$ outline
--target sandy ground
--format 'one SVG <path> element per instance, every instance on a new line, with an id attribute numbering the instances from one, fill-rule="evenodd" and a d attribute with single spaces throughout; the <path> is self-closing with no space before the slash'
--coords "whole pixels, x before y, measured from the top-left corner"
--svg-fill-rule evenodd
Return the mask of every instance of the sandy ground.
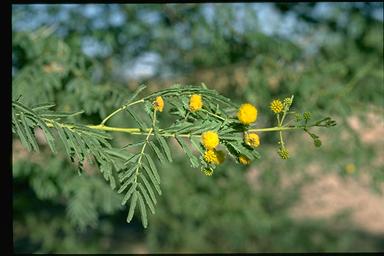
<path id="1" fill-rule="evenodd" d="M 343 180 L 338 176 L 334 174 L 324 175 L 309 186 L 306 186 L 302 191 L 302 201 L 291 211 L 294 218 L 328 218 L 337 214 L 343 211 L 350 211 L 351 220 L 361 229 L 374 234 L 384 234 L 384 197 L 374 193 L 367 187 L 357 180 L 351 179 Z"/>
<path id="2" fill-rule="evenodd" d="M 349 178 L 343 179 L 336 174 L 323 174 L 313 183 L 302 190 L 302 202 L 294 208 L 292 213 L 295 218 L 327 218 L 343 211 L 350 211 L 351 220 L 359 227 L 365 231 L 377 234 L 384 234 L 384 183 L 381 187 L 383 195 L 376 194 L 370 189 L 367 181 L 367 177 L 362 176 L 358 179 Z M 380 157 L 374 160 L 384 173 L 384 116 L 371 113 L 367 113 L 367 122 L 361 122 L 357 117 L 353 116 L 348 119 L 348 123 L 359 135 L 363 143 L 372 144 L 376 145 L 378 150 L 383 153 L 379 153 Z M 316 173 L 319 168 L 318 166 L 312 166 L 312 170 Z"/>

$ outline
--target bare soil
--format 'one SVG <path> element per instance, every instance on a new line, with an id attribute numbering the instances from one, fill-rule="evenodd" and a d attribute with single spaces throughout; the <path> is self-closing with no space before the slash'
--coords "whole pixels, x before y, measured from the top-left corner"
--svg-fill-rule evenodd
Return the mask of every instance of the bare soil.
<path id="1" fill-rule="evenodd" d="M 368 232 L 376 234 L 384 234 L 384 184 L 382 184 L 381 189 L 383 193 L 382 195 L 374 193 L 367 184 L 367 176 L 362 175 L 358 180 L 351 177 L 344 179 L 333 172 L 334 174 L 319 175 L 315 182 L 307 186 L 301 191 L 302 195 L 302 201 L 292 211 L 292 216 L 296 218 L 328 218 L 337 214 L 343 211 L 350 211 L 351 220 L 360 228 Z M 363 122 L 355 116 L 349 117 L 348 123 L 359 135 L 363 143 L 374 144 L 380 152 L 378 157 L 375 161 L 384 172 L 384 116 L 371 113 L 367 113 L 367 122 Z M 312 170 L 316 173 L 320 166 L 312 166 Z"/>

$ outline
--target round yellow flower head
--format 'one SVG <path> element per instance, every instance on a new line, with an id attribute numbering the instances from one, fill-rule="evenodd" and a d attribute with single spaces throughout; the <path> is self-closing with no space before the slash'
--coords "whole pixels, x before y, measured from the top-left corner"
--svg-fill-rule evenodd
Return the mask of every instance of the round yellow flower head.
<path id="1" fill-rule="evenodd" d="M 162 97 L 161 96 L 157 96 L 159 97 L 156 97 L 156 99 L 153 103 L 154 109 L 157 111 L 162 112 L 164 107 L 164 101 Z"/>
<path id="2" fill-rule="evenodd" d="M 240 155 L 238 160 L 239 160 L 240 163 L 244 165 L 247 165 L 251 163 L 249 162 L 251 162 L 249 158 L 243 155 Z"/>
<path id="3" fill-rule="evenodd" d="M 251 123 L 255 122 L 257 118 L 257 112 L 258 114 L 256 107 L 249 103 L 246 103 L 241 105 L 237 114 L 237 116 L 240 122 L 246 125 L 248 125 Z"/>
<path id="4" fill-rule="evenodd" d="M 202 96 L 197 94 L 193 94 L 190 98 L 189 104 L 189 108 L 191 112 L 193 112 L 197 111 L 201 109 L 203 105 L 202 98 Z"/>
<path id="5" fill-rule="evenodd" d="M 270 109 L 275 113 L 279 113 L 283 111 L 283 103 L 279 100 L 273 100 L 270 105 Z"/>
<path id="6" fill-rule="evenodd" d="M 202 132 L 201 139 L 202 143 L 205 148 L 208 149 L 214 149 L 219 143 L 219 137 L 217 133 L 218 132 L 212 131 L 207 131 L 203 133 Z"/>
<path id="7" fill-rule="evenodd" d="M 209 163 L 217 165 L 221 164 L 225 159 L 225 153 L 222 151 L 218 151 L 214 149 L 210 149 L 206 151 L 205 150 L 204 156 L 204 160 Z"/>
<path id="8" fill-rule="evenodd" d="M 245 133 L 244 138 L 244 142 L 248 145 L 254 148 L 258 147 L 260 143 L 260 141 L 259 136 L 255 133 Z"/>

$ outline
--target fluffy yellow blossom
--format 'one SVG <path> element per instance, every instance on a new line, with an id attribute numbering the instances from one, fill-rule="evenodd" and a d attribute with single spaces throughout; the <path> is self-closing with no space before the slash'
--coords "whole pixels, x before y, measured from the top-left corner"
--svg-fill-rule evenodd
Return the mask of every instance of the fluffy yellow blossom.
<path id="1" fill-rule="evenodd" d="M 162 112 L 164 107 L 164 101 L 162 97 L 161 96 L 157 96 L 159 97 L 156 97 L 156 99 L 153 103 L 154 109 L 157 111 Z"/>
<path id="2" fill-rule="evenodd" d="M 241 105 L 237 114 L 237 116 L 240 122 L 246 125 L 248 125 L 251 123 L 255 122 L 257 118 L 257 109 L 253 105 L 249 103 L 246 103 Z"/>
<path id="3" fill-rule="evenodd" d="M 193 112 L 197 111 L 201 109 L 203 105 L 202 98 L 202 96 L 197 94 L 193 94 L 190 98 L 189 104 L 189 108 L 191 112 Z"/>
<path id="4" fill-rule="evenodd" d="M 258 147 L 260 143 L 260 141 L 259 136 L 255 133 L 245 133 L 244 138 L 244 142 L 248 145 L 254 148 Z"/>
<path id="5" fill-rule="evenodd" d="M 201 138 L 202 143 L 205 148 L 208 149 L 214 149 L 219 143 L 219 137 L 217 133 L 218 132 L 212 131 L 209 131 L 202 133 Z"/>
<path id="6" fill-rule="evenodd" d="M 244 165 L 247 165 L 251 163 L 249 162 L 251 162 L 249 158 L 243 155 L 240 155 L 238 160 L 239 160 L 240 163 Z"/>
<path id="7" fill-rule="evenodd" d="M 222 163 L 225 159 L 225 155 L 223 151 L 218 151 L 214 149 L 210 149 L 206 151 L 205 150 L 204 156 L 204 160 L 209 163 L 217 165 Z"/>
<path id="8" fill-rule="evenodd" d="M 273 100 L 270 105 L 270 109 L 275 113 L 279 113 L 283 111 L 283 103 L 279 100 Z"/>

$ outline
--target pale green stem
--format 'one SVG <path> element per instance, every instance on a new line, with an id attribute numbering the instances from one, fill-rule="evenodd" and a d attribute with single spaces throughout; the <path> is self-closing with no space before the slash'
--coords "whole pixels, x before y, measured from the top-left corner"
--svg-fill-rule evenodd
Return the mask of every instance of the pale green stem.
<path id="1" fill-rule="evenodd" d="M 184 120 L 185 121 L 186 121 L 190 113 L 191 112 L 188 112 L 185 117 Z"/>
<path id="2" fill-rule="evenodd" d="M 139 128 L 127 128 L 113 127 L 96 125 L 94 126 L 90 125 L 86 127 L 88 127 L 92 129 L 102 130 L 106 131 L 121 132 L 137 135 L 146 135 L 149 133 L 141 131 Z M 302 129 L 306 127 L 302 126 L 299 126 L 301 127 L 276 127 L 264 128 L 250 129 L 249 132 L 275 132 L 273 131 L 279 132 L 277 131 L 291 130 Z M 176 134 L 166 133 L 161 133 L 162 129 L 158 129 L 162 136 L 170 137 L 174 137 L 175 135 Z M 176 135 L 179 136 L 183 137 L 196 136 L 201 136 L 199 135 L 179 134 L 181 135 Z M 150 128 L 146 130 L 149 132 Z"/>
<path id="3" fill-rule="evenodd" d="M 156 119 L 156 115 L 157 111 L 155 108 L 153 116 L 153 123 L 152 124 L 154 130 Z"/>
<path id="4" fill-rule="evenodd" d="M 285 118 L 285 112 L 284 115 L 282 117 L 281 121 L 280 118 L 280 114 L 278 113 L 276 117 L 277 117 L 278 125 L 279 128 L 283 127 L 282 126 L 283 119 Z M 282 130 L 279 130 L 279 134 L 280 142 L 281 147 L 284 148 L 283 136 L 282 135 Z"/>
<path id="5" fill-rule="evenodd" d="M 141 150 L 139 160 L 138 158 L 138 162 L 140 165 L 141 167 L 141 162 L 146 146 L 147 145 L 149 141 L 149 137 L 150 137 L 155 126 L 156 120 L 156 110 L 154 110 L 153 117 L 153 127 L 149 129 L 148 134 L 146 137 L 145 142 Z M 139 169 L 139 166 L 138 166 L 135 173 L 135 184 L 137 181 L 137 177 Z"/>
<path id="6" fill-rule="evenodd" d="M 281 146 L 284 150 L 284 143 L 282 131 L 279 131 L 280 140 Z"/>
<path id="7" fill-rule="evenodd" d="M 148 134 L 152 128 L 148 129 L 145 129 L 147 130 L 143 132 L 141 129 L 137 128 L 129 128 L 111 127 L 107 126 L 103 125 L 104 126 L 98 125 L 89 125 L 86 127 L 88 127 L 92 129 L 108 131 L 117 132 L 121 132 L 128 133 L 134 135 L 148 135 Z M 177 134 L 165 133 L 161 133 L 162 129 L 159 129 L 159 133 L 160 132 L 162 136 L 167 137 L 175 137 L 176 135 Z M 197 136 L 201 136 L 199 135 L 181 134 L 176 136 L 180 137 L 184 137 Z"/>
<path id="8" fill-rule="evenodd" d="M 137 128 L 112 127 L 103 125 L 87 125 L 87 127 L 92 129 L 99 130 L 115 132 L 121 132 L 130 134 L 135 135 L 146 135 L 150 134 L 150 136 L 154 135 L 151 132 L 153 128 L 146 129 L 146 131 L 142 131 L 141 129 Z M 277 126 L 277 127 L 249 129 L 248 131 L 251 132 L 278 132 L 286 130 L 294 130 L 303 129 L 307 127 L 305 126 L 287 127 L 281 127 Z M 165 137 L 175 137 L 176 135 L 179 137 L 192 137 L 196 136 L 197 137 L 201 135 L 182 134 L 164 133 L 162 133 L 163 129 L 159 129 L 160 134 Z M 60 126 L 69 128 L 70 129 L 75 126 L 63 124 L 58 123 Z M 48 123 L 46 123 L 48 127 L 54 127 L 52 126 L 54 125 L 49 122 L 53 122 L 50 119 Z"/>
<path id="9" fill-rule="evenodd" d="M 105 126 L 103 125 L 112 117 L 121 111 L 129 107 L 130 106 L 143 102 L 144 102 L 144 99 L 141 99 L 123 106 L 120 108 L 116 110 L 109 115 L 105 118 L 104 118 L 100 124 L 101 126 Z"/>

